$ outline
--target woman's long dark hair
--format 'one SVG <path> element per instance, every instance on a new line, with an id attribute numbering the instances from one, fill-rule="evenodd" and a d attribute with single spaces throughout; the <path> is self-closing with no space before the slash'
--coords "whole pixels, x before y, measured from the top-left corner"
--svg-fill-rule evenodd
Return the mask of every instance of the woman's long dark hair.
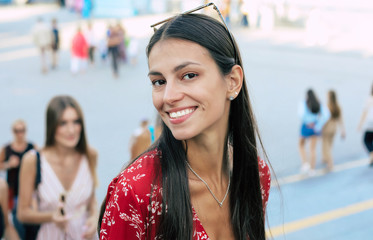
<path id="1" fill-rule="evenodd" d="M 311 89 L 310 88 L 307 92 L 307 97 L 306 102 L 307 106 L 310 110 L 311 112 L 316 114 L 319 113 L 320 109 L 320 104 L 313 90 Z"/>
<path id="2" fill-rule="evenodd" d="M 230 193 L 230 208 L 232 225 L 235 238 L 240 240 L 255 239 L 265 239 L 265 230 L 258 164 L 258 155 L 256 137 L 260 139 L 255 119 L 252 110 L 244 77 L 242 88 L 236 99 L 231 102 L 229 117 L 228 137 L 227 142 L 233 147 L 233 168 Z M 192 239 L 193 220 L 186 166 L 186 151 L 181 141 L 175 139 L 168 127 L 164 125 L 162 134 L 157 145 L 162 153 L 161 166 L 163 190 L 163 206 L 167 206 L 167 213 L 163 207 L 160 225 L 158 227 L 158 234 L 164 239 Z M 236 42 L 231 42 L 229 34 L 223 25 L 213 18 L 199 14 L 188 14 L 179 16 L 163 25 L 152 37 L 147 48 L 148 57 L 154 45 L 161 40 L 170 39 L 181 39 L 196 43 L 207 49 L 223 75 L 229 74 L 236 63 L 243 68 L 241 59 Z"/>

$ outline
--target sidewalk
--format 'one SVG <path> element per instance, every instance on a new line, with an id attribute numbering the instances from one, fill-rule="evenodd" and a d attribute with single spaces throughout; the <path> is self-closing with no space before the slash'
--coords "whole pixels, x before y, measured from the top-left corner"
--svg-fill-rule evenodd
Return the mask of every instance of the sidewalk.
<path id="1" fill-rule="evenodd" d="M 279 179 L 281 194 L 276 186 L 273 186 L 270 196 L 269 205 L 267 209 L 269 224 L 271 229 L 270 233 L 274 239 L 278 240 L 282 239 L 291 240 L 327 240 L 336 239 L 340 240 L 349 239 L 370 239 L 373 233 L 373 229 L 371 225 L 373 218 L 373 168 L 368 167 L 369 159 L 362 159 L 338 166 L 337 165 L 332 173 L 324 174 L 319 170 L 317 176 L 309 178 L 296 176 Z"/>

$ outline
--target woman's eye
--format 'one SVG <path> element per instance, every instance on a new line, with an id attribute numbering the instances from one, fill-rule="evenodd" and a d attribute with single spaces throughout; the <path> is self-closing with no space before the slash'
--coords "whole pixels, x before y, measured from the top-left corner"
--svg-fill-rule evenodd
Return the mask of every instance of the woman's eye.
<path id="1" fill-rule="evenodd" d="M 64 126 L 68 123 L 65 121 L 61 121 L 61 123 L 60 121 L 58 125 L 60 126 Z"/>
<path id="2" fill-rule="evenodd" d="M 166 83 L 166 81 L 164 80 L 154 80 L 153 82 L 152 80 L 152 85 L 155 86 L 160 86 Z"/>
<path id="3" fill-rule="evenodd" d="M 183 79 L 189 80 L 197 76 L 197 74 L 193 73 L 187 73 L 189 74 L 185 74 L 183 77 Z"/>

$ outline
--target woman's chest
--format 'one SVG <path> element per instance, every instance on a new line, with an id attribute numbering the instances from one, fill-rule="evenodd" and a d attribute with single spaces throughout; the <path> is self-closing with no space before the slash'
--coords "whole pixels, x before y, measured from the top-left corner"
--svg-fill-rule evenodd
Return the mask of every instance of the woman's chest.
<path id="1" fill-rule="evenodd" d="M 234 236 L 231 222 L 229 206 L 229 199 L 226 199 L 221 208 L 214 198 L 207 196 L 199 200 L 195 200 L 192 197 L 193 215 L 193 222 L 195 223 L 195 227 L 196 239 L 226 240 L 234 240 Z M 202 238 L 203 235 L 206 238 Z"/>

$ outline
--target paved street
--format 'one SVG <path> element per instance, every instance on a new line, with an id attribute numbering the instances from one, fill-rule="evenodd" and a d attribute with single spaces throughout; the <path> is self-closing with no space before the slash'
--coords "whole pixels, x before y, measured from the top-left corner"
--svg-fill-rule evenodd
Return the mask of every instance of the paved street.
<path id="1" fill-rule="evenodd" d="M 297 239 L 370 239 L 373 233 L 373 169 L 367 167 L 367 155 L 362 144 L 362 133 L 356 130 L 365 100 L 369 94 L 373 78 L 373 57 L 371 49 L 361 44 L 354 47 L 342 33 L 333 37 L 325 47 L 306 47 L 304 29 L 277 28 L 271 33 L 233 27 L 233 32 L 241 49 L 248 84 L 264 145 L 279 182 L 282 194 L 273 186 L 268 209 L 268 221 L 275 239 Z M 38 5 L 30 8 L 0 7 L 0 145 L 6 144 L 12 137 L 10 127 L 13 120 L 23 118 L 28 124 L 28 138 L 43 147 L 45 130 L 45 111 L 48 101 L 57 94 L 69 94 L 76 98 L 83 108 L 89 142 L 99 152 L 98 175 L 100 184 L 97 190 L 98 202 L 103 200 L 109 182 L 129 160 L 128 145 L 130 136 L 143 117 L 154 119 L 155 115 L 151 100 L 151 86 L 147 76 L 147 67 L 145 48 L 152 31 L 148 26 L 164 16 L 147 16 L 122 20 L 129 34 L 139 39 L 139 56 L 137 65 L 121 65 L 119 79 L 114 79 L 108 63 L 98 62 L 83 74 L 72 76 L 69 70 L 70 62 L 69 45 L 77 24 L 86 25 L 77 15 L 66 10 L 61 10 L 51 5 Z M 323 165 L 318 163 L 318 176 L 305 179 L 299 175 L 300 160 L 297 148 L 300 121 L 297 115 L 298 103 L 302 101 L 309 86 L 313 88 L 324 103 L 327 91 L 332 88 L 337 92 L 342 108 L 348 138 L 342 140 L 337 136 L 334 148 L 336 171 L 325 175 L 322 170 Z M 62 40 L 59 69 L 41 75 L 38 54 L 31 41 L 30 30 L 39 14 L 49 21 L 53 17 L 58 17 Z M 104 35 L 107 18 L 94 21 L 98 36 Z"/>

